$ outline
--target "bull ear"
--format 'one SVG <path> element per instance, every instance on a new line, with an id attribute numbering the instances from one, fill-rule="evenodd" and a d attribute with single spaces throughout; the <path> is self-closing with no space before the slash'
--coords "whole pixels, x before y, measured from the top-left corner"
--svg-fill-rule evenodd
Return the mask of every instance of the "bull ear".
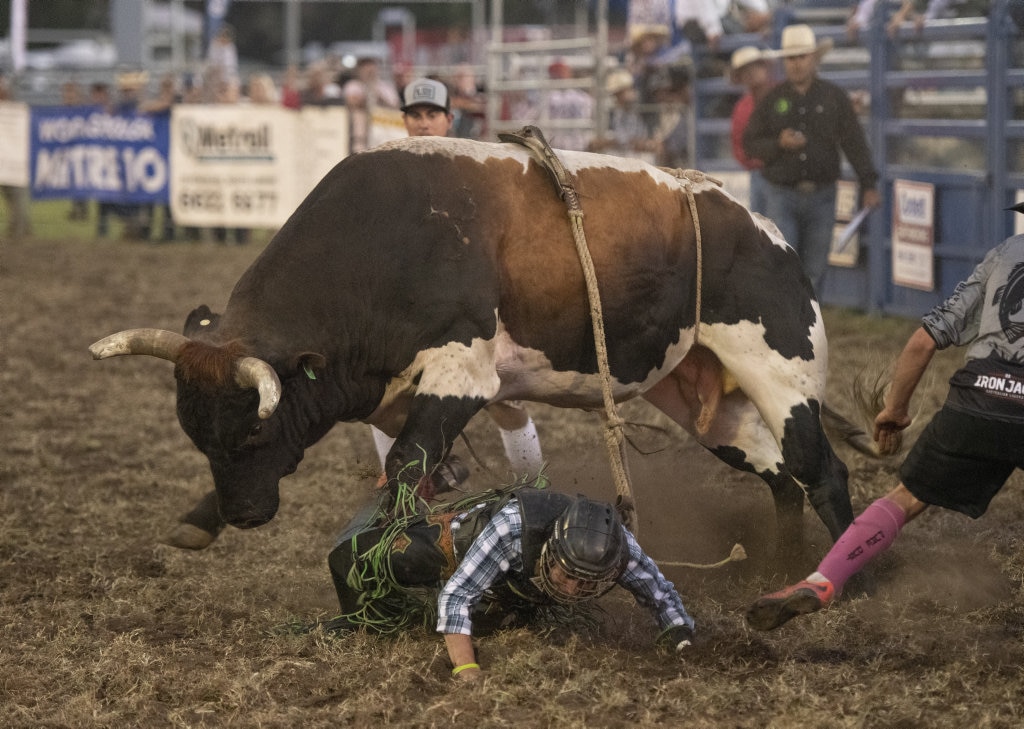
<path id="1" fill-rule="evenodd" d="M 199 332 L 215 329 L 220 320 L 220 314 L 214 313 L 205 304 L 199 306 L 190 313 L 187 318 L 184 327 L 184 334 L 189 337 L 195 336 Z"/>
<path id="2" fill-rule="evenodd" d="M 293 368 L 295 371 L 304 372 L 307 377 L 312 380 L 316 379 L 318 374 L 324 371 L 327 365 L 327 361 L 325 357 L 319 353 L 309 352 L 305 352 L 297 355 L 293 358 Z"/>

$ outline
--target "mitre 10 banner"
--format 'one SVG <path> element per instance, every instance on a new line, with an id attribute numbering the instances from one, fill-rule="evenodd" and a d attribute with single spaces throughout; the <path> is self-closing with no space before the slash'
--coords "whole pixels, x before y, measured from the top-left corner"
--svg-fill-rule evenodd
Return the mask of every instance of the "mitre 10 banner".
<path id="1" fill-rule="evenodd" d="M 31 194 L 34 199 L 65 198 L 92 199 L 109 202 L 142 203 L 166 202 L 168 198 L 169 170 L 169 114 L 148 114 L 132 112 L 111 113 L 99 107 L 33 107 L 31 111 L 29 163 Z"/>

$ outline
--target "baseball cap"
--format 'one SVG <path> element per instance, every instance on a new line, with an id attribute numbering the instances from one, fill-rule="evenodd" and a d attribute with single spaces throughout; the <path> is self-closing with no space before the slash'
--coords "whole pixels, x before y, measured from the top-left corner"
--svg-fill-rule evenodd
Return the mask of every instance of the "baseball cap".
<path id="1" fill-rule="evenodd" d="M 418 78 L 407 84 L 403 91 L 403 103 L 400 108 L 404 113 L 411 107 L 420 105 L 431 106 L 444 110 L 447 114 L 450 110 L 450 102 L 447 87 L 441 81 L 425 78 Z"/>

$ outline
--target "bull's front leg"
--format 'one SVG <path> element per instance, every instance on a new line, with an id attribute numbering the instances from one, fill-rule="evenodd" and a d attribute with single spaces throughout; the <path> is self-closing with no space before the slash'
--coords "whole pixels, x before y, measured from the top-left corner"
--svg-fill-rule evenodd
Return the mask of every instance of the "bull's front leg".
<path id="1" fill-rule="evenodd" d="M 400 482 L 407 484 L 418 484 L 417 491 L 422 498 L 429 499 L 435 495 L 433 482 L 429 477 L 450 451 L 455 439 L 467 425 L 471 418 L 483 408 L 487 402 L 484 398 L 426 395 L 417 395 L 413 399 L 405 424 L 384 461 L 388 487 L 393 493 Z"/>
<path id="2" fill-rule="evenodd" d="M 211 490 L 196 504 L 194 508 L 182 517 L 180 522 L 164 541 L 169 545 L 182 549 L 199 550 L 204 549 L 214 541 L 226 525 L 219 512 L 216 492 Z"/>

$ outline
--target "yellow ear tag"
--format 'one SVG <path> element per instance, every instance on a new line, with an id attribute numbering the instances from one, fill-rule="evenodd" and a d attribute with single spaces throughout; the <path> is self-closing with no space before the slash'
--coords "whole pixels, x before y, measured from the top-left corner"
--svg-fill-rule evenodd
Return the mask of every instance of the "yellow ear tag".
<path id="1" fill-rule="evenodd" d="M 305 373 L 310 380 L 315 380 L 317 379 L 312 369 L 308 363 L 303 363 L 303 368 Z"/>

